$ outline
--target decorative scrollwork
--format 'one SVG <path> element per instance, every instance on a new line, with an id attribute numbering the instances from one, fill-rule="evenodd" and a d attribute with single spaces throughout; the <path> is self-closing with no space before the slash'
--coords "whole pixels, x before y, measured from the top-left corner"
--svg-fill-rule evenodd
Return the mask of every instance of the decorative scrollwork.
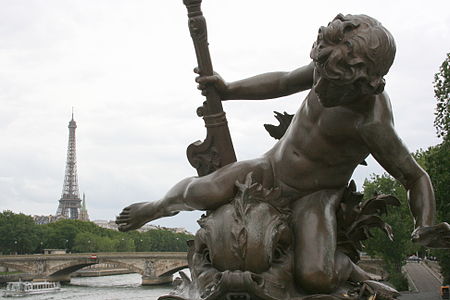
<path id="1" fill-rule="evenodd" d="M 207 32 L 206 21 L 204 17 L 202 16 L 198 16 L 190 18 L 189 19 L 188 24 L 192 38 L 198 42 L 207 42 Z"/>
<path id="2" fill-rule="evenodd" d="M 221 167 L 221 160 L 219 152 L 216 147 L 212 146 L 213 147 L 207 147 L 205 150 L 204 143 L 199 142 L 195 142 L 188 147 L 188 159 L 191 164 L 197 171 L 199 176 L 203 176 L 211 173 Z"/>

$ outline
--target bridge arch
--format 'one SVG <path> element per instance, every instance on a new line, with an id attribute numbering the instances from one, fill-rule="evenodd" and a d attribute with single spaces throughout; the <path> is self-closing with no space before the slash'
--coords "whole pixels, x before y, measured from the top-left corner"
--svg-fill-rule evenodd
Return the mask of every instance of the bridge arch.
<path id="1" fill-rule="evenodd" d="M 137 267 L 133 264 L 121 262 L 122 261 L 107 259 L 109 260 L 103 260 L 100 262 L 98 263 L 114 264 L 120 267 L 125 268 L 129 270 L 134 273 L 138 273 L 142 275 L 144 274 L 144 270 L 138 267 Z"/>
<path id="2" fill-rule="evenodd" d="M 72 261 L 74 262 L 65 263 L 67 264 L 58 265 L 48 270 L 46 275 L 51 278 L 54 277 L 60 277 L 67 276 L 72 273 L 87 266 L 93 265 L 96 264 L 95 262 L 91 263 Z"/>
<path id="3" fill-rule="evenodd" d="M 97 260 L 88 262 L 84 261 L 72 261 L 68 263 L 59 265 L 47 271 L 48 277 L 56 277 L 67 276 L 76 271 L 88 266 L 99 264 L 108 263 L 114 264 L 120 267 L 128 269 L 132 272 L 137 273 L 143 275 L 144 271 L 141 269 L 131 264 L 124 263 L 119 261 L 111 260 Z"/>

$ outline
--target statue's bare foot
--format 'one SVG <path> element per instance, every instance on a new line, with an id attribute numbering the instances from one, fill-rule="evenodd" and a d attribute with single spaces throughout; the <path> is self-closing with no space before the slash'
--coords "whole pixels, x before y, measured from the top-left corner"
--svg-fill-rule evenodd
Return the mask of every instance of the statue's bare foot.
<path id="1" fill-rule="evenodd" d="M 117 228 L 121 231 L 127 231 L 137 229 L 141 227 L 148 222 L 162 217 L 174 215 L 179 212 L 174 212 L 170 213 L 165 211 L 165 209 L 161 208 L 158 202 L 141 202 L 139 203 L 135 203 L 129 206 L 124 208 L 120 214 L 116 219 L 116 223 L 120 226 Z"/>

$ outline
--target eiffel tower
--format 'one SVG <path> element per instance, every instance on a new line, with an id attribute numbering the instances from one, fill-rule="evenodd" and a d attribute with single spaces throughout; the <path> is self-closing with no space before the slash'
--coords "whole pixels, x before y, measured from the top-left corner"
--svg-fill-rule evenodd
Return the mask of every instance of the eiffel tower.
<path id="1" fill-rule="evenodd" d="M 80 219 L 81 215 L 80 212 L 81 206 L 81 202 L 78 184 L 76 161 L 76 146 L 75 131 L 77 127 L 76 123 L 73 116 L 73 110 L 72 112 L 72 118 L 68 125 L 69 131 L 69 137 L 67 155 L 65 174 L 62 195 L 59 201 L 59 204 L 56 215 L 57 218 L 68 219 Z"/>

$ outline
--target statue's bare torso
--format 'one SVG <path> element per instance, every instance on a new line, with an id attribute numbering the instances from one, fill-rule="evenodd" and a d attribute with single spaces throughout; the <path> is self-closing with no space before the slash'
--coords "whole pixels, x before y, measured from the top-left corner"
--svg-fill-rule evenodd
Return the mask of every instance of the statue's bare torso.
<path id="1" fill-rule="evenodd" d="M 365 108 L 365 112 L 359 112 L 347 107 L 335 107 L 325 108 L 319 103 L 315 91 L 311 90 L 295 115 L 289 128 L 283 137 L 266 155 L 272 162 L 276 177 L 282 186 L 293 188 L 303 195 L 323 189 L 339 188 L 347 184 L 355 168 L 370 154 L 358 131 L 358 125 L 364 123 L 373 105 L 373 101 L 367 100 L 368 104 Z"/>

